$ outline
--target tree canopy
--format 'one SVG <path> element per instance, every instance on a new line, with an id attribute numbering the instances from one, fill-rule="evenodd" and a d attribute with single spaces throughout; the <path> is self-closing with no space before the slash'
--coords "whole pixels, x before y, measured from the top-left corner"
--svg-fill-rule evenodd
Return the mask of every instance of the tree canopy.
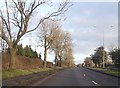
<path id="1" fill-rule="evenodd" d="M 117 48 L 113 49 L 113 50 L 109 52 L 109 54 L 112 58 L 113 62 L 115 65 L 116 66 L 118 66 L 119 68 L 120 64 L 120 49 L 115 49 Z"/>
<path id="2" fill-rule="evenodd" d="M 99 47 L 95 50 L 95 53 L 91 56 L 93 61 L 94 62 L 96 66 L 100 66 L 100 68 L 103 64 L 103 57 L 104 55 L 104 60 L 105 64 L 107 60 L 108 59 L 107 54 L 107 52 L 105 51 L 103 46 Z"/>

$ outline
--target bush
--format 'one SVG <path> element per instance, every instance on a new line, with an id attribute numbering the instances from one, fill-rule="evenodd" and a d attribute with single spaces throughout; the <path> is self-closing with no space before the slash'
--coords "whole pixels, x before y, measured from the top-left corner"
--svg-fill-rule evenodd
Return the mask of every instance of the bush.
<path id="1" fill-rule="evenodd" d="M 25 56 L 25 49 L 24 51 L 23 47 L 22 44 L 18 45 L 17 49 L 18 48 L 17 54 L 23 56 Z"/>
<path id="2" fill-rule="evenodd" d="M 29 57 L 33 58 L 37 58 L 38 56 L 37 52 L 35 50 L 34 52 L 32 48 L 31 47 L 31 46 L 26 45 L 26 47 L 24 49 L 21 43 L 19 46 L 18 44 L 18 46 L 17 49 L 18 47 L 17 55 Z"/>

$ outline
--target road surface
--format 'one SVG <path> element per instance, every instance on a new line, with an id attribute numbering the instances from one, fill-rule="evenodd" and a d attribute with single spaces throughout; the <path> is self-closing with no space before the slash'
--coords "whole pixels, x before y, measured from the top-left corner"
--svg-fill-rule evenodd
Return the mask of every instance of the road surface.
<path id="1" fill-rule="evenodd" d="M 97 72 L 87 69 L 86 69 L 82 67 L 76 67 L 68 69 L 65 70 L 52 75 L 53 76 L 50 76 L 44 79 L 39 81 L 40 82 L 36 82 L 35 84 L 32 85 L 35 86 L 118 86 L 118 79 L 117 77 L 113 77 L 108 75 Z"/>

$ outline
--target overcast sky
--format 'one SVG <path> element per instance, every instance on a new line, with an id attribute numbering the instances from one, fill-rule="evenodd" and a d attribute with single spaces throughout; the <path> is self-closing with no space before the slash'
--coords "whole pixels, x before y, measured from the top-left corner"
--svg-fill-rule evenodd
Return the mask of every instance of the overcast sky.
<path id="1" fill-rule="evenodd" d="M 83 61 L 86 56 L 91 56 L 89 55 L 93 53 L 94 49 L 102 45 L 103 45 L 103 30 L 104 32 L 104 45 L 106 50 L 107 50 L 113 46 L 117 46 L 118 40 L 118 3 L 116 2 L 74 2 L 73 5 L 66 14 L 67 18 L 67 19 L 63 24 L 63 29 L 65 29 L 71 32 L 74 46 L 74 51 L 75 63 L 79 63 L 83 62 Z M 115 25 L 113 26 L 111 28 L 111 25 Z"/>
<path id="2" fill-rule="evenodd" d="M 94 53 L 94 49 L 98 48 L 98 47 L 103 45 L 103 30 L 104 32 L 104 46 L 106 50 L 110 49 L 111 46 L 117 46 L 118 44 L 118 3 L 116 2 L 73 2 L 73 6 L 69 8 L 69 9 L 65 14 L 64 16 L 68 18 L 66 20 L 62 22 L 62 29 L 71 32 L 73 42 L 74 52 L 74 60 L 76 64 L 81 63 L 83 62 L 85 57 L 89 56 Z M 29 44 L 32 41 L 31 45 L 32 44 L 35 45 L 36 37 L 32 34 L 31 33 L 32 38 L 31 39 L 27 37 L 19 43 L 21 43 L 22 41 L 23 45 Z M 48 56 L 48 61 L 53 61 L 54 59 L 54 55 L 53 53 L 49 53 Z M 38 47 L 37 50 L 37 52 L 41 52 L 42 54 L 42 59 L 43 57 L 43 48 Z M 36 19 L 35 22 L 37 20 L 37 16 L 36 15 Z M 44 10 L 50 10 L 48 9 L 50 8 L 46 9 Z M 112 28 L 111 26 L 112 24 Z M 30 39 L 31 41 L 29 41 Z M 43 13 L 44 15 L 44 12 Z"/>

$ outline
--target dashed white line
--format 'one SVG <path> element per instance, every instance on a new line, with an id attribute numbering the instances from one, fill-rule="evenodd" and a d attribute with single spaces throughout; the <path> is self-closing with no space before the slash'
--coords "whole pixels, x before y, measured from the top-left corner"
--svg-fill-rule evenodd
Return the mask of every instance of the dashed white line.
<path id="1" fill-rule="evenodd" d="M 99 85 L 97 82 L 93 81 L 92 81 L 95 85 Z"/>
<path id="2" fill-rule="evenodd" d="M 85 73 L 84 76 L 86 76 Z"/>

